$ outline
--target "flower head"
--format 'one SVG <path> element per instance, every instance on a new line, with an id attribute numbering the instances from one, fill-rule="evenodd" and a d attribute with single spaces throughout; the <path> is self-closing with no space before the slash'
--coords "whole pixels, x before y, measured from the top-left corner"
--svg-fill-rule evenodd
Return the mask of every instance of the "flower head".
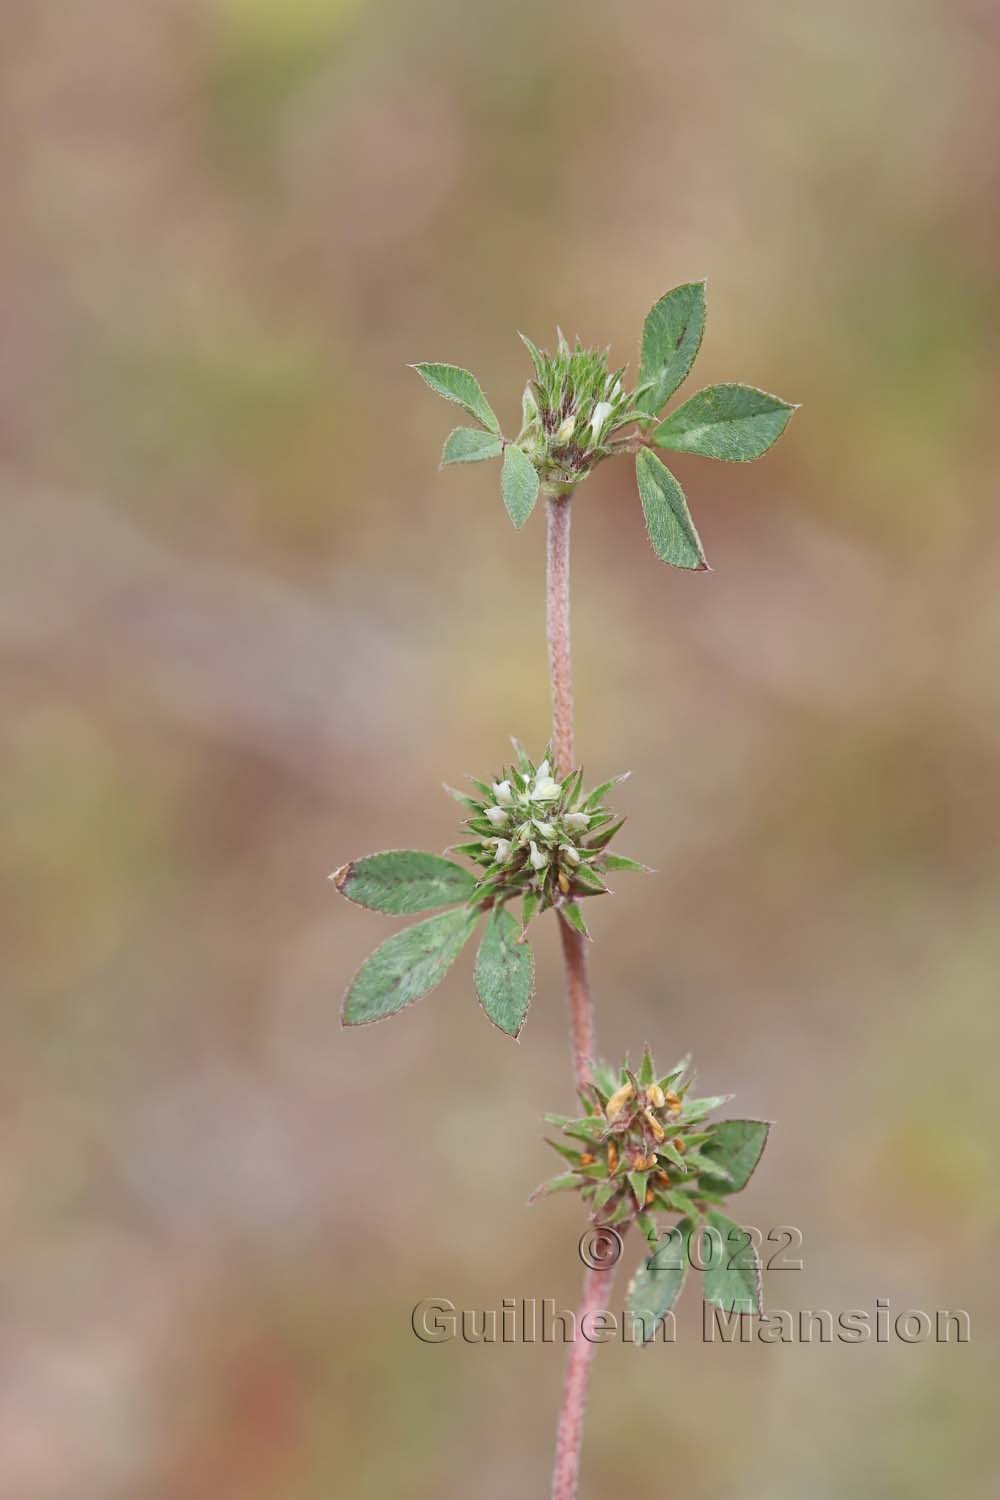
<path id="1" fill-rule="evenodd" d="M 466 854 L 482 869 L 471 903 L 500 905 L 515 897 L 524 899 L 524 925 L 536 914 L 555 906 L 581 933 L 586 931 L 578 900 L 608 891 L 604 878 L 609 870 L 645 868 L 628 858 L 608 853 L 608 846 L 622 824 L 602 800 L 620 776 L 587 794 L 582 788 L 582 771 L 560 779 L 554 777 L 548 752 L 536 766 L 515 741 L 516 762 L 488 780 L 474 782 L 478 796 L 456 795 L 468 810 L 470 841 L 456 846 L 457 851 Z"/>
<path id="2" fill-rule="evenodd" d="M 708 1116 L 730 1097 L 692 1098 L 693 1076 L 688 1058 L 660 1077 L 648 1047 L 636 1072 L 627 1063 L 618 1070 L 601 1063 L 595 1069 L 595 1081 L 580 1091 L 586 1113 L 577 1119 L 549 1114 L 546 1119 L 560 1128 L 566 1140 L 549 1142 L 569 1164 L 570 1172 L 539 1188 L 537 1196 L 559 1188 L 575 1188 L 590 1207 L 593 1221 L 613 1226 L 639 1221 L 646 1234 L 655 1239 L 651 1215 L 666 1211 L 692 1223 L 713 1205 L 744 1186 L 765 1146 L 768 1129 L 766 1121 L 709 1121 Z"/>
<path id="3" fill-rule="evenodd" d="M 607 443 L 614 430 L 639 418 L 632 395 L 625 390 L 622 378 L 625 370 L 607 371 L 607 351 L 584 348 L 578 340 L 572 349 L 560 333 L 555 355 L 541 350 L 522 335 L 535 367 L 535 380 L 529 384 L 530 401 L 523 403 L 524 426 L 518 440 L 529 454 L 543 480 L 555 486 L 575 487 L 609 451 Z"/>

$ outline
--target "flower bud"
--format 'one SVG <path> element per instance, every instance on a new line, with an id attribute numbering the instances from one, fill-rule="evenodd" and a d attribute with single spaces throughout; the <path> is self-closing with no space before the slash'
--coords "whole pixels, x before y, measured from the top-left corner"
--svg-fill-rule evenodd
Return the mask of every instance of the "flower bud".
<path id="1" fill-rule="evenodd" d="M 511 841 L 503 838 L 497 838 L 495 842 L 496 844 L 495 863 L 503 863 L 509 858 L 511 849 Z"/>
<path id="2" fill-rule="evenodd" d="M 549 861 L 549 857 L 547 853 L 539 850 L 537 845 L 533 840 L 529 842 L 529 848 L 530 852 L 529 856 L 532 867 L 537 871 L 543 870 L 547 865 Z"/>
<path id="3" fill-rule="evenodd" d="M 548 801 L 557 798 L 561 792 L 561 785 L 549 776 L 544 778 L 538 777 L 530 794 L 532 800 L 541 801 Z"/>
<path id="4" fill-rule="evenodd" d="M 543 838 L 550 839 L 554 836 L 556 831 L 553 824 L 536 819 L 533 819 L 534 825 L 538 832 Z"/>
<path id="5" fill-rule="evenodd" d="M 556 442 L 560 444 L 564 444 L 572 438 L 575 428 L 576 422 L 575 415 L 571 414 L 564 419 L 556 431 L 555 436 Z"/>
<path id="6" fill-rule="evenodd" d="M 627 1102 L 634 1094 L 632 1082 L 627 1082 L 612 1094 L 608 1101 L 605 1112 L 608 1120 L 612 1121 L 619 1115 Z"/>
<path id="7" fill-rule="evenodd" d="M 603 401 L 597 403 L 594 408 L 590 424 L 592 441 L 596 443 L 612 410 L 611 402 Z"/>
<path id="8" fill-rule="evenodd" d="M 662 1109 L 665 1104 L 665 1096 L 661 1087 L 657 1084 L 651 1084 L 646 1088 L 646 1093 L 651 1105 L 655 1108 Z"/>
<path id="9" fill-rule="evenodd" d="M 503 807 L 507 807 L 511 806 L 513 798 L 512 789 L 510 781 L 505 780 L 492 784 L 492 792 L 496 803 Z"/>
<path id="10" fill-rule="evenodd" d="M 566 862 L 574 866 L 578 865 L 580 861 L 580 855 L 576 848 L 563 842 L 559 847 L 562 854 Z"/>
<path id="11" fill-rule="evenodd" d="M 502 828 L 506 826 L 508 822 L 508 813 L 501 807 L 488 806 L 485 809 L 486 816 L 494 828 Z"/>
<path id="12" fill-rule="evenodd" d="M 567 830 L 574 833 L 583 832 L 589 827 L 590 818 L 588 814 L 580 812 L 572 812 L 565 815 L 563 821 Z"/>

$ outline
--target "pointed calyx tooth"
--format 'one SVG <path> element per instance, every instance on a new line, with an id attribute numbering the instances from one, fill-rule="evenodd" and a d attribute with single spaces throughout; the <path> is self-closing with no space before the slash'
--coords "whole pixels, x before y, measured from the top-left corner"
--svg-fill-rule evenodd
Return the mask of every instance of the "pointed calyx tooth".
<path id="1" fill-rule="evenodd" d="M 605 1111 L 607 1119 L 611 1121 L 618 1117 L 625 1105 L 634 1095 L 634 1089 L 631 1082 L 627 1082 L 612 1094 L 608 1101 Z"/>

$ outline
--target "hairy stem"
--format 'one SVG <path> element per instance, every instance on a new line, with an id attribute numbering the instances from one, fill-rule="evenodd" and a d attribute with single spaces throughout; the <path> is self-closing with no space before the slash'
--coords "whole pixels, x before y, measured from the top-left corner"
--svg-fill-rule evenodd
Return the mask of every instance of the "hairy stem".
<path id="1" fill-rule="evenodd" d="M 550 495 L 547 500 L 547 631 L 553 717 L 552 746 L 558 777 L 566 777 L 574 770 L 574 739 L 572 673 L 570 643 L 570 549 L 571 497 Z M 585 940 L 560 917 L 559 923 L 566 973 L 575 1078 L 578 1088 L 591 1081 L 591 1062 L 594 1051 L 593 1010 L 588 981 Z"/>
<path id="2" fill-rule="evenodd" d="M 547 632 L 553 719 L 552 745 L 558 776 L 566 777 L 574 768 L 574 736 L 572 674 L 570 640 L 570 560 L 571 496 L 549 496 L 547 500 Z"/>
<path id="3" fill-rule="evenodd" d="M 607 1289 L 612 1273 L 604 1268 L 588 1268 L 585 1274 L 574 1337 L 571 1347 L 564 1380 L 563 1397 L 557 1434 L 552 1491 L 553 1500 L 576 1500 L 587 1383 L 595 1345 L 586 1337 L 581 1336 L 581 1327 L 584 1317 L 592 1325 L 596 1314 L 606 1309 Z"/>
<path id="4" fill-rule="evenodd" d="M 547 631 L 553 715 L 552 748 L 558 777 L 566 777 L 574 768 L 574 730 L 569 606 L 571 497 L 550 495 L 547 500 Z M 604 1309 L 609 1273 L 605 1269 L 587 1268 L 574 1337 L 567 1365 L 557 1433 L 553 1481 L 553 1500 L 576 1500 L 587 1383 L 594 1345 L 579 1332 L 584 1318 Z M 587 970 L 585 939 L 559 916 L 559 928 L 565 966 L 575 1082 L 578 1089 L 591 1081 L 594 1050 L 593 1010 Z"/>

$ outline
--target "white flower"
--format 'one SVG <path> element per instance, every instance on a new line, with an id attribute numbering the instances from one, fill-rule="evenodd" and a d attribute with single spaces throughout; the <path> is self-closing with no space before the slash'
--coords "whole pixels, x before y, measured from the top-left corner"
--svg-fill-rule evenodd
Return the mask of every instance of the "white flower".
<path id="1" fill-rule="evenodd" d="M 562 789 L 559 783 L 551 778 L 547 778 L 536 782 L 530 794 L 532 800 L 539 801 L 546 801 L 556 799 L 560 794 Z"/>
<path id="2" fill-rule="evenodd" d="M 540 871 L 544 869 L 548 862 L 548 854 L 539 850 L 535 842 L 531 840 L 530 845 L 530 862 L 532 866 L 536 871 Z"/>
<path id="3" fill-rule="evenodd" d="M 572 812 L 565 815 L 563 821 L 565 826 L 568 831 L 575 833 L 585 831 L 589 826 L 590 818 L 588 814 L 580 812 Z"/>
<path id="4" fill-rule="evenodd" d="M 575 429 L 576 421 L 575 415 L 571 414 L 565 418 L 556 431 L 555 438 L 558 443 L 566 443 L 573 435 Z"/>
<path id="5" fill-rule="evenodd" d="M 511 783 L 506 780 L 492 784 L 492 792 L 496 803 L 503 807 L 510 807 L 513 799 Z"/>
<path id="6" fill-rule="evenodd" d="M 594 408 L 590 425 L 591 429 L 592 441 L 597 442 L 612 409 L 611 402 L 601 401 Z"/>
<path id="7" fill-rule="evenodd" d="M 563 854 L 567 862 L 574 866 L 579 864 L 580 860 L 580 853 L 572 846 L 563 842 L 560 846 L 560 850 Z"/>
<path id="8" fill-rule="evenodd" d="M 508 821 L 508 814 L 503 808 L 490 806 L 485 809 L 486 815 L 493 827 L 498 828 L 502 828 L 506 826 Z"/>
<path id="9" fill-rule="evenodd" d="M 537 818 L 533 820 L 535 827 L 540 835 L 544 838 L 552 838 L 555 833 L 555 826 L 550 823 L 542 821 Z"/>
<path id="10" fill-rule="evenodd" d="M 511 843 L 508 839 L 498 838 L 495 841 L 496 847 L 495 858 L 495 862 L 502 863 L 506 861 L 510 855 Z"/>
<path id="11" fill-rule="evenodd" d="M 536 775 L 536 780 L 544 780 L 549 778 L 551 769 L 548 760 L 544 759 L 537 768 Z"/>

